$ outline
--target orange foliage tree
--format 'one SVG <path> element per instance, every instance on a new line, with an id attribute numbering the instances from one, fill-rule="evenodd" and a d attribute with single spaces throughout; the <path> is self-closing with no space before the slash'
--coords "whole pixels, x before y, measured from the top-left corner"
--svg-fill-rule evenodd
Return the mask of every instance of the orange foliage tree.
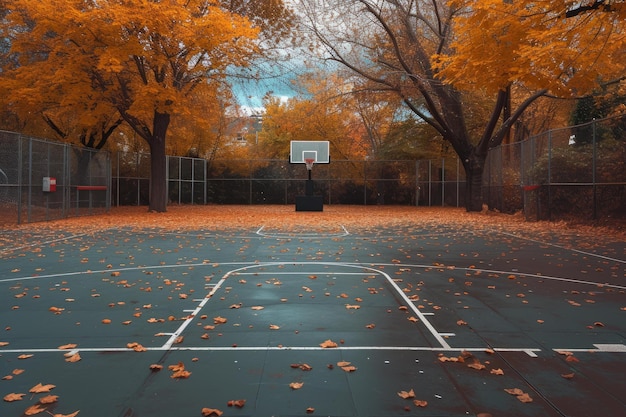
<path id="1" fill-rule="evenodd" d="M 624 76 L 626 62 L 624 2 L 610 2 L 609 8 L 580 9 L 581 2 L 553 0 L 543 2 L 490 0 L 300 0 L 304 16 L 304 24 L 321 45 L 325 57 L 340 64 L 376 86 L 373 91 L 394 92 L 414 114 L 432 127 L 454 150 L 462 162 L 466 175 L 466 207 L 469 212 L 482 210 L 482 178 L 489 149 L 499 146 L 527 107 L 544 95 L 571 97 L 587 94 L 602 83 Z M 490 110 L 484 113 L 480 130 L 469 129 L 469 118 L 477 122 L 474 105 L 479 102 L 489 104 Z M 516 97 L 511 100 L 511 91 L 515 91 Z"/>
<path id="2" fill-rule="evenodd" d="M 273 1 L 271 7 L 262 7 L 264 2 L 260 0 L 248 2 L 234 1 L 176 0 L 171 1 L 139 0 L 128 2 L 109 0 L 94 2 L 86 0 L 3 0 L 8 11 L 3 26 L 3 35 L 10 37 L 14 64 L 8 72 L 6 67 L 2 78 L 10 80 L 9 90 L 22 92 L 14 98 L 23 105 L 29 101 L 49 100 L 68 104 L 93 120 L 98 120 L 97 108 L 108 114 L 112 111 L 124 120 L 149 146 L 151 155 L 150 210 L 161 212 L 166 210 L 166 138 L 172 117 L 190 116 L 195 107 L 193 99 L 203 95 L 214 96 L 224 82 L 228 68 L 248 65 L 251 59 L 261 52 L 258 40 L 262 30 L 284 32 L 287 26 L 274 20 L 288 17 L 281 1 Z M 28 95 L 29 83 L 34 92 L 47 91 L 49 95 Z"/>

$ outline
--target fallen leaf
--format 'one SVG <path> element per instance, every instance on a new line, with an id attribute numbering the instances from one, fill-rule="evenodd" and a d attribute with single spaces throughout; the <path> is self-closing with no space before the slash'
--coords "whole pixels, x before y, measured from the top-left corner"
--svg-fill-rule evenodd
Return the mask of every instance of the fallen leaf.
<path id="1" fill-rule="evenodd" d="M 504 371 L 502 369 L 498 368 L 499 369 L 491 369 L 490 374 L 499 375 L 504 375 Z"/>
<path id="2" fill-rule="evenodd" d="M 397 393 L 397 395 L 404 399 L 414 398 L 415 396 L 414 390 L 412 389 L 411 388 L 408 392 L 406 391 L 401 391 Z"/>
<path id="3" fill-rule="evenodd" d="M 48 384 L 44 385 L 40 383 L 38 383 L 38 384 L 32 387 L 29 391 L 29 392 L 34 393 L 44 393 L 48 392 L 54 388 L 56 386 L 52 384 Z"/>
<path id="4" fill-rule="evenodd" d="M 310 407 L 306 409 L 306 413 L 309 414 L 313 413 L 315 412 L 315 408 L 311 407 Z"/>
<path id="5" fill-rule="evenodd" d="M 66 350 L 73 349 L 77 347 L 77 344 L 65 344 L 67 345 L 62 345 L 57 348 L 60 350 Z"/>
<path id="6" fill-rule="evenodd" d="M 77 362 L 81 360 L 81 357 L 79 353 L 76 353 L 69 356 L 65 359 L 66 362 L 73 363 Z"/>
<path id="7" fill-rule="evenodd" d="M 573 379 L 575 375 L 574 373 L 570 373 L 568 374 L 561 374 L 562 377 L 566 379 Z"/>
<path id="8" fill-rule="evenodd" d="M 265 308 L 262 306 L 252 306 L 251 309 L 254 310 L 258 310 L 256 311 L 261 310 Z"/>
<path id="9" fill-rule="evenodd" d="M 19 401 L 23 399 L 22 397 L 26 394 L 23 393 L 12 393 L 5 395 L 3 398 L 4 401 L 8 402 Z"/>
<path id="10" fill-rule="evenodd" d="M 333 342 L 333 341 L 329 339 L 320 344 L 320 346 L 323 348 L 336 348 L 338 347 L 337 343 Z"/>
<path id="11" fill-rule="evenodd" d="M 280 329 L 280 326 L 273 324 L 272 323 L 269 327 L 270 330 L 276 330 Z"/>
<path id="12" fill-rule="evenodd" d="M 24 415 L 28 416 L 38 414 L 43 412 L 46 411 L 46 406 L 40 404 L 36 404 L 29 407 L 24 411 Z"/>
<path id="13" fill-rule="evenodd" d="M 222 411 L 218 409 L 206 408 L 202 408 L 201 412 L 202 414 L 202 416 L 206 417 L 215 416 L 220 417 L 223 413 Z"/>
<path id="14" fill-rule="evenodd" d="M 17 358 L 21 360 L 30 358 L 34 356 L 33 354 L 22 354 L 17 357 Z"/>
<path id="15" fill-rule="evenodd" d="M 424 400 L 414 400 L 413 402 L 415 406 L 420 407 L 426 407 L 428 404 L 428 402 Z"/>
<path id="16" fill-rule="evenodd" d="M 157 364 L 151 364 L 149 368 L 151 370 L 154 372 L 160 371 L 163 367 L 163 365 Z"/>
<path id="17" fill-rule="evenodd" d="M 289 387 L 294 390 L 296 390 L 301 389 L 304 384 L 303 382 L 293 382 L 289 384 Z"/>
<path id="18" fill-rule="evenodd" d="M 213 319 L 215 325 L 216 324 L 223 324 L 227 322 L 227 319 L 219 316 Z"/>
<path id="19" fill-rule="evenodd" d="M 53 417 L 76 417 L 78 414 L 80 410 L 78 410 L 73 413 L 69 414 L 53 414 Z"/>
<path id="20" fill-rule="evenodd" d="M 54 403 L 58 401 L 58 396 L 54 395 L 50 395 L 39 398 L 39 402 L 41 404 L 50 404 Z"/>
<path id="21" fill-rule="evenodd" d="M 229 400 L 227 404 L 230 407 L 234 407 L 232 406 L 239 408 L 243 408 L 246 402 L 246 400 L 245 399 L 241 399 L 239 400 Z"/>

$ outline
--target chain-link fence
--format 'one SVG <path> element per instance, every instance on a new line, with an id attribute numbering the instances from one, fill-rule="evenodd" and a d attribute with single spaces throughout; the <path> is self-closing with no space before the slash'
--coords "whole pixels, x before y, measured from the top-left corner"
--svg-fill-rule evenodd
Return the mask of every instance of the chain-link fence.
<path id="1" fill-rule="evenodd" d="M 464 197 L 460 190 L 464 181 L 458 160 L 453 158 L 428 161 L 370 161 L 334 160 L 329 164 L 318 164 L 313 167 L 312 176 L 315 186 L 314 194 L 323 195 L 325 204 L 363 204 L 442 205 L 459 206 L 463 204 Z M 305 181 L 309 175 L 304 164 L 291 164 L 285 160 L 207 160 L 203 159 L 169 156 L 167 161 L 168 195 L 170 204 L 294 204 L 297 195 L 305 195 Z M 113 156 L 113 205 L 143 205 L 148 203 L 149 193 L 149 155 L 121 152 Z"/>
<path id="2" fill-rule="evenodd" d="M 490 152 L 485 179 L 486 190 L 485 197 L 489 206 L 508 213 L 522 208 L 528 220 L 538 220 L 572 218 L 593 219 L 626 216 L 626 116 L 619 116 L 546 132 L 518 143 L 502 146 Z"/>
<path id="3" fill-rule="evenodd" d="M 626 215 L 626 117 L 622 116 L 550 131 L 514 144 L 504 145 L 491 151 L 488 158 L 483 183 L 483 199 L 490 208 L 509 213 L 523 210 L 529 220 L 575 217 L 586 219 Z M 9 132 L 0 132 L 0 199 L 5 221 L 20 223 L 61 218 L 107 210 L 111 205 L 147 205 L 149 200 L 150 159 L 148 153 L 118 152 L 112 158 L 106 153 L 36 139 Z M 329 164 L 318 164 L 313 167 L 314 193 L 323 196 L 325 204 L 465 206 L 465 174 L 457 157 L 444 159 L 412 161 L 334 160 Z M 304 195 L 308 174 L 304 165 L 294 165 L 285 160 L 211 160 L 169 156 L 167 163 L 169 204 L 294 204 L 297 195 Z M 56 178 L 56 191 L 43 191 L 43 178 Z"/>
<path id="4" fill-rule="evenodd" d="M 0 131 L 0 207 L 2 211 L 1 222 L 7 224 L 23 223 L 50 220 L 96 213 L 110 209 L 110 192 L 111 164 L 108 152 L 99 152 L 62 143 L 45 141 L 11 132 Z"/>

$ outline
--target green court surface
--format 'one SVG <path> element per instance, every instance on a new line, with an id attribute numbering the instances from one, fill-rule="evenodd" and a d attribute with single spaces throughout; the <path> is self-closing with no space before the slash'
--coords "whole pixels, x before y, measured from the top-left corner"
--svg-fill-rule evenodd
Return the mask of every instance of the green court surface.
<path id="1" fill-rule="evenodd" d="M 59 397 L 42 406 L 40 416 L 75 413 L 84 417 L 201 416 L 216 408 L 226 416 L 581 416 L 626 416 L 626 256 L 624 242 L 589 242 L 590 236 L 521 233 L 494 223 L 425 225 L 416 209 L 414 222 L 363 227 L 323 221 L 317 227 L 288 225 L 272 220 L 235 229 L 166 230 L 159 228 L 118 227 L 86 232 L 41 229 L 34 225 L 6 231 L 0 257 L 0 395 L 24 394 L 21 400 L 0 402 L 1 417 L 19 417 L 49 394 Z M 49 392 L 28 392 L 39 383 L 55 385 Z"/>

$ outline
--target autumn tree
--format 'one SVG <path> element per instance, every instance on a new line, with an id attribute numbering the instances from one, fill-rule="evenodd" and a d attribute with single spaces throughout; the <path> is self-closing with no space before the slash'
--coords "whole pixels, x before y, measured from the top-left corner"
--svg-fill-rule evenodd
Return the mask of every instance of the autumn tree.
<path id="1" fill-rule="evenodd" d="M 151 168 L 150 210 L 165 211 L 167 202 L 166 187 L 166 139 L 172 118 L 190 114 L 194 108 L 193 98 L 220 90 L 217 86 L 224 85 L 228 68 L 248 65 L 251 59 L 261 52 L 259 39 L 264 39 L 272 33 L 284 33 L 289 28 L 289 13 L 280 0 L 267 5 L 262 1 L 229 1 L 181 0 L 167 1 L 139 0 L 133 2 L 73 0 L 60 0 L 45 2 L 34 0 L 6 0 L 8 12 L 6 27 L 10 28 L 13 51 L 21 51 L 19 64 L 15 69 L 15 81 L 27 73 L 35 83 L 42 75 L 51 88 L 71 95 L 77 106 L 90 107 L 92 103 L 106 103 L 149 145 Z M 24 26 L 30 30 L 16 30 Z"/>
<path id="2" fill-rule="evenodd" d="M 466 207 L 469 212 L 482 210 L 482 178 L 488 151 L 501 144 L 513 125 L 529 105 L 546 94 L 570 97 L 586 94 L 599 83 L 624 76 L 624 29 L 623 8 L 605 13 L 596 13 L 593 19 L 585 12 L 566 18 L 566 12 L 580 2 L 511 2 L 499 0 L 381 0 L 301 0 L 306 26 L 322 47 L 325 57 L 340 64 L 377 86 L 376 91 L 394 92 L 414 114 L 433 128 L 454 150 L 459 157 L 466 173 Z M 468 119 L 478 98 L 486 97 L 490 107 L 478 130 L 469 129 Z M 511 99 L 512 86 L 518 96 Z"/>

